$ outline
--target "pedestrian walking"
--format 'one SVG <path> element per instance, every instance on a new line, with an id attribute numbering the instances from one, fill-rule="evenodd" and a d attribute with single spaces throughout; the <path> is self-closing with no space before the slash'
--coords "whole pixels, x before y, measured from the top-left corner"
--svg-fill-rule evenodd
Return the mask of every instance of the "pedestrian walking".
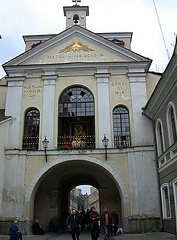
<path id="1" fill-rule="evenodd" d="M 71 215 L 69 216 L 68 221 L 68 228 L 72 227 L 71 228 L 71 230 L 72 238 L 74 240 L 79 240 L 80 232 L 81 222 L 80 218 L 78 214 L 76 214 L 76 210 L 73 210 Z"/>
<path id="2" fill-rule="evenodd" d="M 87 211 L 85 215 L 85 221 L 87 228 L 87 230 L 90 230 L 90 211 L 88 208 Z"/>
<path id="3" fill-rule="evenodd" d="M 113 218 L 114 222 L 114 226 L 112 227 L 112 231 L 111 234 L 112 232 L 111 236 L 116 236 L 117 231 L 119 223 L 119 219 L 118 214 L 114 211 L 112 211 L 111 214 Z"/>
<path id="4" fill-rule="evenodd" d="M 18 239 L 22 240 L 22 234 L 17 225 L 18 223 L 18 222 L 16 219 L 11 226 L 9 231 L 10 239 L 11 240 L 20 240 Z"/>
<path id="5" fill-rule="evenodd" d="M 100 220 L 99 215 L 96 211 L 95 207 L 91 207 L 90 214 L 90 222 L 91 232 L 92 240 L 97 240 L 99 236 L 100 229 L 99 228 L 99 222 Z"/>
<path id="6" fill-rule="evenodd" d="M 101 214 L 100 225 L 101 225 L 101 229 L 103 229 L 104 230 L 105 240 L 109 240 L 110 239 L 110 235 L 112 228 L 114 225 L 114 221 L 112 215 L 108 212 L 108 208 L 104 208 L 104 213 Z"/>

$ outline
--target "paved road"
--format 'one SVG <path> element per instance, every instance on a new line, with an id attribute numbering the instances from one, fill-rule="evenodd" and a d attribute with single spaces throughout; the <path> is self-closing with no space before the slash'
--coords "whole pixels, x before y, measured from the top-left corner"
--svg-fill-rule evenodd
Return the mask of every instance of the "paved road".
<path id="1" fill-rule="evenodd" d="M 167 233 L 148 233 L 144 234 L 125 234 L 121 235 L 111 238 L 111 240 L 177 240 L 177 236 Z M 71 235 L 67 233 L 63 234 L 47 234 L 43 236 L 30 235 L 26 236 L 23 237 L 23 240 L 72 240 Z M 86 232 L 82 232 L 80 238 L 80 240 L 91 240 L 91 238 L 90 234 Z M 0 235 L 0 240 L 9 240 L 9 236 L 5 235 L 5 236 Z M 99 240 L 103 240 L 103 235 L 100 235 Z"/>

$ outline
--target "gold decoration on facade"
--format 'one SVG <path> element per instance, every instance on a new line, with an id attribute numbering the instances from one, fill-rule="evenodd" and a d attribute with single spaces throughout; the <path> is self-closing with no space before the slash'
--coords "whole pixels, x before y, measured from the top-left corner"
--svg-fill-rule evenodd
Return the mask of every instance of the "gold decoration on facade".
<path id="1" fill-rule="evenodd" d="M 94 50 L 85 45 L 81 44 L 83 43 L 77 42 L 73 42 L 73 43 L 60 51 L 60 53 L 63 52 L 75 51 L 73 52 L 77 51 L 81 51 L 80 50 L 88 52 L 90 51 L 94 51 Z"/>

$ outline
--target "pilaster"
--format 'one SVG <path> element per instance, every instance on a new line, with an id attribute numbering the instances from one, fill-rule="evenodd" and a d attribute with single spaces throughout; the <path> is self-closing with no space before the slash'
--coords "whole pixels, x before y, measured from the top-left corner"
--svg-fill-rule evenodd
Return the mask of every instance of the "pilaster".
<path id="1" fill-rule="evenodd" d="M 109 87 L 109 80 L 110 74 L 108 73 L 108 69 L 97 68 L 97 72 L 95 75 L 95 76 L 97 80 L 97 93 L 98 103 L 97 107 L 98 111 L 98 138 L 99 148 L 103 148 L 103 145 L 102 140 L 105 133 L 109 141 L 108 148 L 111 147 L 112 147 L 111 128 L 110 110 L 110 106 Z"/>
<path id="2" fill-rule="evenodd" d="M 144 145 L 153 144 L 153 129 L 151 121 L 145 117 L 142 113 L 142 108 L 146 105 L 148 98 L 147 99 L 146 79 L 146 73 L 137 71 L 136 70 L 132 71 L 132 73 L 130 69 L 128 75 L 130 83 L 130 88 L 132 103 L 133 124 L 134 128 L 134 145 L 137 146 Z"/>
<path id="3" fill-rule="evenodd" d="M 11 125 L 10 123 L 9 131 L 7 147 L 10 148 L 19 148 L 20 146 L 19 140 L 20 128 L 20 123 L 21 109 L 22 93 L 23 83 L 25 79 L 24 75 L 19 77 L 11 77 L 7 78 L 8 85 L 7 92 L 6 104 L 5 113 L 6 116 L 12 116 Z"/>
<path id="4" fill-rule="evenodd" d="M 4 172 L 4 177 L 3 196 L 3 200 L 2 217 L 5 218 L 9 218 L 13 219 L 17 218 L 18 219 L 22 219 L 24 214 L 24 208 L 23 210 L 24 202 L 24 192 L 25 176 L 26 155 L 21 155 L 15 154 L 17 155 L 10 155 L 8 156 L 8 160 L 5 161 Z"/>
<path id="5" fill-rule="evenodd" d="M 43 75 L 42 78 L 44 82 L 43 102 L 43 106 L 42 123 L 42 141 L 45 137 L 45 134 L 49 142 L 48 148 L 53 150 L 54 146 L 54 115 L 55 97 L 55 82 L 57 78 L 57 75 Z"/>

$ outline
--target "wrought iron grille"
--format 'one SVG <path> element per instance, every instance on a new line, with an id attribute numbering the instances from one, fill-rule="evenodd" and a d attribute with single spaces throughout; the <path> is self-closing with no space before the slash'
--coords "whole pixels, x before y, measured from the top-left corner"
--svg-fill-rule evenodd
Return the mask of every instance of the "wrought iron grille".
<path id="1" fill-rule="evenodd" d="M 131 147 L 131 143 L 130 128 L 129 118 L 129 114 L 128 110 L 125 107 L 119 106 L 115 108 L 114 107 L 113 114 L 113 122 L 114 140 L 114 147 L 116 148 Z"/>
<path id="2" fill-rule="evenodd" d="M 94 149 L 95 147 L 95 136 L 64 136 L 59 136 L 58 139 L 58 149 L 69 149 L 67 150 L 74 149 Z"/>
<path id="3" fill-rule="evenodd" d="M 39 110 L 35 109 L 30 109 L 30 110 L 26 112 L 24 122 L 24 130 L 23 139 L 23 143 L 22 145 L 23 149 L 38 149 L 39 139 L 39 131 L 40 119 L 40 115 Z"/>

